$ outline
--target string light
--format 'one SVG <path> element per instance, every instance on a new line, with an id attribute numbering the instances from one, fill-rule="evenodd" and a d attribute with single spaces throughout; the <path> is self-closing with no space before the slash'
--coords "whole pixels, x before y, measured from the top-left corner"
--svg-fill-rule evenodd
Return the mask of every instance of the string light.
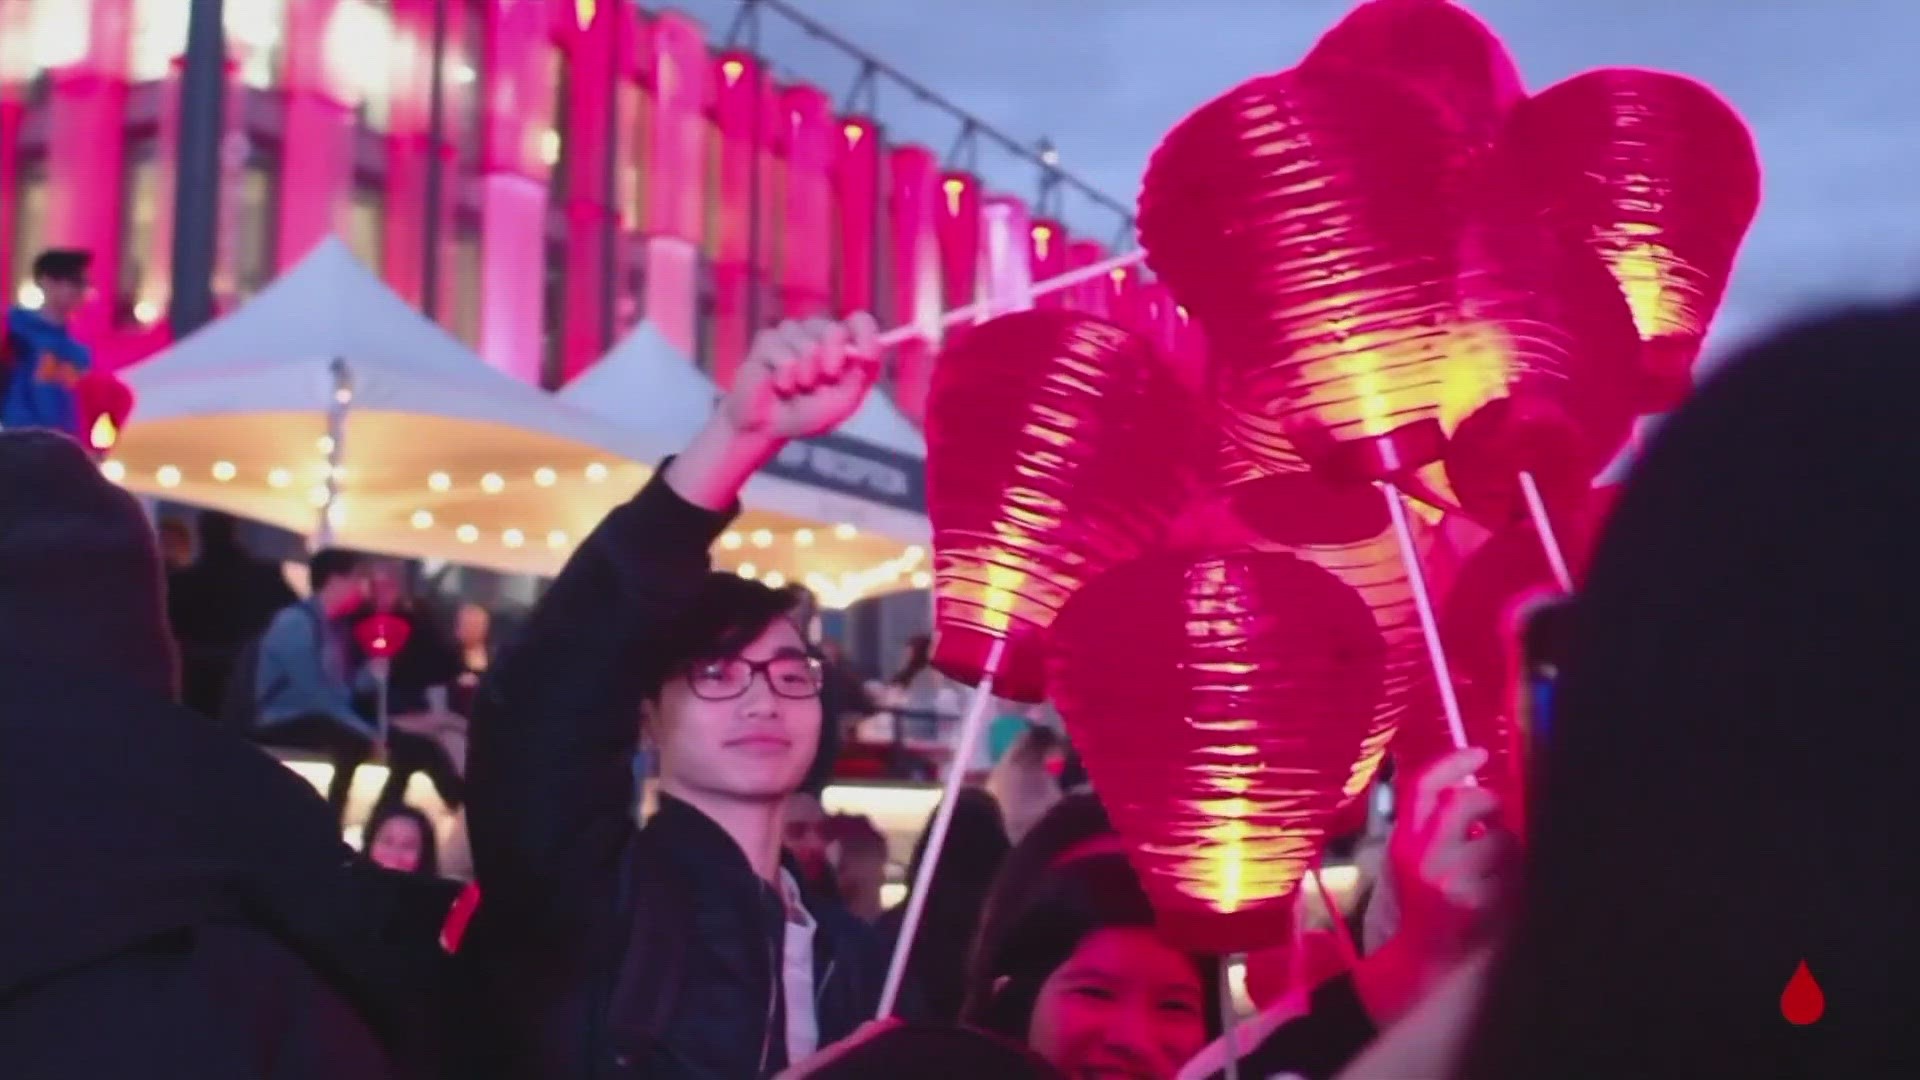
<path id="1" fill-rule="evenodd" d="M 434 523 L 434 516 L 429 510 L 421 509 L 414 512 L 411 517 L 411 523 L 414 528 L 420 530 L 431 528 Z"/>
<path id="2" fill-rule="evenodd" d="M 159 468 L 156 472 L 156 480 L 162 488 L 175 488 L 181 483 L 182 475 L 179 469 L 170 465 L 166 465 Z"/>
<path id="3" fill-rule="evenodd" d="M 525 542 L 525 534 L 520 530 L 511 528 L 504 531 L 502 538 L 503 543 L 510 549 L 519 549 Z"/>
<path id="4" fill-rule="evenodd" d="M 285 489 L 291 485 L 292 479 L 290 472 L 283 468 L 273 468 L 267 475 L 267 482 L 270 487 L 276 489 Z"/>
<path id="5" fill-rule="evenodd" d="M 542 467 L 535 470 L 534 475 L 534 480 L 537 486 L 544 487 L 550 487 L 554 486 L 558 478 L 555 470 L 548 467 Z"/>
<path id="6" fill-rule="evenodd" d="M 110 481 L 114 483 L 119 483 L 123 481 L 125 476 L 125 467 L 122 462 L 115 460 L 110 460 L 103 463 L 101 470 L 103 475 Z"/>
<path id="7" fill-rule="evenodd" d="M 333 453 L 335 446 L 335 442 L 331 435 L 323 435 L 318 438 L 316 442 L 316 449 L 323 455 L 327 455 Z"/>
<path id="8" fill-rule="evenodd" d="M 911 586 L 915 589 L 926 589 L 930 587 L 932 583 L 932 577 L 927 571 L 916 571 L 911 575 L 910 580 Z"/>
<path id="9" fill-rule="evenodd" d="M 742 547 L 743 539 L 738 532 L 730 531 L 723 534 L 721 538 L 722 547 L 727 550 L 737 550 Z"/>
<path id="10" fill-rule="evenodd" d="M 224 460 L 215 462 L 211 468 L 211 473 L 216 481 L 225 482 L 233 480 L 237 474 L 237 467 L 232 463 Z"/>
<path id="11" fill-rule="evenodd" d="M 311 487 L 308 492 L 308 503 L 316 509 L 324 508 L 332 498 L 327 486 L 323 484 Z"/>
<path id="12" fill-rule="evenodd" d="M 461 524 L 455 531 L 456 538 L 462 543 L 469 544 L 475 543 L 479 539 L 480 533 L 479 529 L 471 524 Z"/>
<path id="13" fill-rule="evenodd" d="M 784 587 L 786 583 L 785 575 L 777 571 L 771 571 L 764 575 L 763 581 L 768 587 L 777 589 Z"/>
<path id="14" fill-rule="evenodd" d="M 433 472 L 428 478 L 427 483 L 430 489 L 436 492 L 446 492 L 450 490 L 452 482 L 450 476 L 443 472 Z"/>
<path id="15" fill-rule="evenodd" d="M 842 523 L 835 526 L 834 532 L 836 537 L 841 540 L 851 540 L 858 534 L 858 530 L 852 524 Z"/>
<path id="16" fill-rule="evenodd" d="M 555 550 L 561 550 L 568 546 L 569 540 L 568 536 L 564 531 L 555 530 L 550 532 L 547 537 L 548 548 Z"/>
<path id="17" fill-rule="evenodd" d="M 605 464 L 598 462 L 588 463 L 585 469 L 585 475 L 588 482 L 598 483 L 606 480 L 609 474 L 609 469 Z"/>
<path id="18" fill-rule="evenodd" d="M 774 538 L 770 530 L 764 529 L 757 529 L 751 535 L 750 540 L 754 547 L 764 549 L 771 547 Z"/>
<path id="19" fill-rule="evenodd" d="M 754 563 L 746 562 L 739 565 L 736 571 L 739 576 L 745 579 L 752 580 L 758 576 L 758 570 Z"/>
<path id="20" fill-rule="evenodd" d="M 488 494 L 498 494 L 504 489 L 505 479 L 496 473 L 488 473 L 483 475 L 480 481 L 480 485 L 483 491 Z"/>
<path id="21" fill-rule="evenodd" d="M 815 535 L 811 529 L 802 528 L 795 532 L 793 538 L 795 546 L 804 548 L 814 545 Z"/>

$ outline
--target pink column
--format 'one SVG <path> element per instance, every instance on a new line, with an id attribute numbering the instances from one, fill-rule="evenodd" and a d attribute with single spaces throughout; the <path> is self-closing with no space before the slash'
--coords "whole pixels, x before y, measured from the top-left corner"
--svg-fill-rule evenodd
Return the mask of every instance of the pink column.
<path id="1" fill-rule="evenodd" d="M 1069 241 L 1066 230 L 1059 222 L 1047 219 L 1037 219 L 1030 226 L 1028 239 L 1029 263 L 1035 284 L 1045 283 L 1067 270 L 1067 251 Z M 1042 308 L 1066 308 L 1069 298 L 1066 292 L 1056 291 L 1035 298 L 1036 305 Z"/>
<path id="2" fill-rule="evenodd" d="M 395 291 L 418 307 L 424 302 L 425 256 L 423 241 L 431 211 L 427 204 L 428 175 L 435 149 L 431 144 L 431 103 L 435 0 L 394 0 L 393 17 L 398 46 L 393 52 L 392 97 L 387 136 L 387 169 L 385 191 L 385 232 L 382 256 L 384 278 Z"/>
<path id="3" fill-rule="evenodd" d="M 1066 290 L 1069 305 L 1076 310 L 1103 317 L 1110 313 L 1109 296 L 1112 283 L 1103 276 L 1082 283 Z M 1093 266 L 1105 260 L 1109 256 L 1103 244 L 1093 240 L 1073 240 L 1067 246 L 1066 270 L 1076 270 Z"/>
<path id="4" fill-rule="evenodd" d="M 730 51 L 713 58 L 715 96 L 714 118 L 719 145 L 715 214 L 712 219 L 712 270 L 714 295 L 712 376 L 719 385 L 726 386 L 745 355 L 754 327 L 749 323 L 750 293 L 770 233 L 778 224 L 761 218 L 757 237 L 752 223 L 756 168 L 761 170 L 767 114 L 778 107 L 769 105 L 767 79 L 757 61 L 746 52 Z"/>
<path id="5" fill-rule="evenodd" d="M 833 252 L 833 167 L 841 136 L 829 97 L 817 87 L 798 85 L 781 90 L 780 100 L 788 122 L 782 258 L 779 273 L 780 308 L 784 318 L 802 318 L 826 314 L 831 307 Z"/>
<path id="6" fill-rule="evenodd" d="M 131 38 L 131 0 L 93 0 L 89 9 L 87 50 L 81 58 L 48 72 L 47 129 L 48 133 L 46 242 L 49 246 L 82 248 L 92 252 L 96 293 L 73 318 L 74 330 L 84 340 L 101 341 L 112 332 L 112 302 L 120 272 L 120 224 L 125 196 L 124 153 Z M 43 7 L 40 18 L 50 17 Z"/>
<path id="7" fill-rule="evenodd" d="M 562 343 L 564 380 L 571 381 L 604 355 L 608 346 L 605 278 L 612 268 L 607 262 L 606 241 L 615 211 L 607 180 L 611 158 L 617 148 L 608 138 L 618 95 L 611 92 L 617 84 L 617 54 L 621 4 L 604 3 L 592 8 L 592 20 L 571 37 L 572 61 L 567 120 L 568 171 L 564 210 L 567 223 L 565 308 Z"/>
<path id="8" fill-rule="evenodd" d="M 15 179 L 18 167 L 18 142 L 24 109 L 24 104 L 15 85 L 0 84 L 0 267 L 8 274 L 12 265 L 12 239 L 15 233 L 18 193 Z M 0 304 L 11 304 L 15 282 L 9 279 L 4 282 L 4 296 Z"/>
<path id="9" fill-rule="evenodd" d="M 938 230 L 941 213 L 940 167 L 936 156 L 923 146 L 909 145 L 893 149 L 888 158 L 889 195 L 888 202 L 889 249 L 891 260 L 892 321 L 896 324 L 912 323 L 937 336 L 944 307 Z M 937 337 L 913 339 L 897 348 L 892 359 L 892 388 L 895 401 L 905 414 L 918 422 L 924 415 L 925 402 L 938 343 Z"/>
<path id="10" fill-rule="evenodd" d="M 550 48 L 552 40 L 550 10 L 541 2 L 496 0 L 487 40 L 485 121 L 486 133 L 479 183 L 482 249 L 482 316 L 480 353 L 490 364 L 535 386 L 541 381 L 548 168 L 540 152 L 547 119 L 553 114 Z"/>
<path id="11" fill-rule="evenodd" d="M 1031 229 L 1028 211 L 1024 203 L 1013 196 L 996 195 L 983 199 L 981 214 L 981 243 L 982 293 L 992 315 L 1032 308 L 1031 289 L 1033 278 L 1030 258 Z"/>
<path id="12" fill-rule="evenodd" d="M 879 212 L 879 135 L 877 127 L 868 117 L 842 117 L 837 157 L 833 172 L 838 256 L 835 272 L 834 302 L 838 316 L 861 310 L 871 310 L 875 301 L 875 253 Z"/>
<path id="13" fill-rule="evenodd" d="M 288 0 L 288 30 L 285 36 L 285 119 L 283 128 L 276 263 L 282 271 L 300 262 L 318 242 L 334 234 L 346 207 L 352 186 L 355 125 L 347 70 L 352 63 L 352 43 L 334 19 L 341 0 Z"/>
<path id="14" fill-rule="evenodd" d="M 646 242 L 645 307 L 647 321 L 690 359 L 696 352 L 697 273 L 705 227 L 708 154 L 712 126 L 706 116 L 712 93 L 703 27 L 688 15 L 664 10 L 654 20 L 651 37 L 653 95 L 650 140 L 645 167 L 648 235 Z"/>

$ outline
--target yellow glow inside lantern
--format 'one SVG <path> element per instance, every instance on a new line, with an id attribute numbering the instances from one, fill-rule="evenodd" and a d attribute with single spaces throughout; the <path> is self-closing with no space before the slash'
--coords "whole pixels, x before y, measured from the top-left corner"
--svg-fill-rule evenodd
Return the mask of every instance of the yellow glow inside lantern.
<path id="1" fill-rule="evenodd" d="M 117 443 L 119 431 L 116 424 L 110 416 L 102 414 L 94 421 L 89 434 L 90 443 L 95 450 L 104 451 L 113 448 Z"/>

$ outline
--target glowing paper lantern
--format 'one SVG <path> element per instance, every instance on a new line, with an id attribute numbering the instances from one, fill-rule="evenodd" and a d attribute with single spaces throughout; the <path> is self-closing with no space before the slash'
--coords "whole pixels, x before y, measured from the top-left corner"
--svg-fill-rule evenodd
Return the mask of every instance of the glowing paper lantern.
<path id="1" fill-rule="evenodd" d="M 1436 104 L 1394 79 L 1331 65 L 1254 78 L 1203 107 L 1172 130 L 1150 160 L 1140 200 L 1140 235 L 1151 266 L 1205 330 L 1226 430 L 1262 464 L 1303 457 L 1312 465 L 1368 479 L 1401 473 L 1440 458 L 1444 444 L 1441 417 L 1469 410 L 1443 364 L 1454 294 L 1458 167 L 1466 151 Z"/>
<path id="2" fill-rule="evenodd" d="M 110 373 L 89 370 L 75 381 L 73 391 L 81 435 L 86 446 L 97 455 L 104 455 L 113 450 L 123 433 L 135 403 L 134 394 L 127 384 Z"/>
<path id="3" fill-rule="evenodd" d="M 1302 66 L 1342 65 L 1389 75 L 1402 80 L 1442 105 L 1458 130 L 1476 146 L 1492 142 L 1510 109 L 1525 96 L 1519 72 L 1501 40 L 1473 14 L 1447 0 L 1372 0 L 1359 6 L 1320 39 Z"/>
<path id="4" fill-rule="evenodd" d="M 1466 511 L 1495 528 L 1528 514 L 1517 476 L 1528 473 L 1549 501 L 1574 503 L 1630 436 L 1635 410 L 1627 373 L 1636 365 L 1640 342 L 1624 297 L 1606 269 L 1586 246 L 1493 204 L 1480 208 L 1463 239 L 1459 305 L 1448 362 L 1456 379 L 1484 379 L 1479 393 L 1490 399 L 1464 418 L 1456 418 L 1444 470 L 1453 495 Z"/>
<path id="5" fill-rule="evenodd" d="M 1285 554 L 1250 552 L 1197 560 L 1166 552 L 1125 565 L 1087 584 L 1066 607 L 1055 626 L 1049 666 L 1051 695 L 1156 907 L 1161 930 L 1190 948 L 1219 954 L 1277 944 L 1291 933 L 1293 891 L 1319 854 L 1329 826 L 1351 802 L 1350 779 L 1365 752 L 1385 651 L 1373 618 L 1356 592 L 1325 571 Z"/>
<path id="6" fill-rule="evenodd" d="M 411 631 L 410 623 L 401 616 L 390 613 L 377 613 L 359 620 L 354 627 L 354 635 L 363 652 L 370 658 L 377 660 L 390 660 L 402 651 L 410 637 Z"/>
<path id="7" fill-rule="evenodd" d="M 1041 637 L 1073 592 L 1090 577 L 1146 551 L 1162 539 L 1169 521 L 1192 493 L 1201 436 L 1196 411 L 1147 341 L 1111 324 L 1078 313 L 1040 309 L 1005 315 L 976 327 L 950 345 L 935 367 L 927 412 L 927 485 L 935 564 L 936 667 L 969 684 L 996 670 L 995 692 L 1013 700 L 1036 701 L 1045 693 Z"/>
<path id="8" fill-rule="evenodd" d="M 1602 69 L 1582 74 L 1545 90 L 1515 109 L 1499 146 L 1496 179 L 1517 207 L 1534 210 L 1592 246 L 1623 288 L 1644 345 L 1639 364 L 1641 412 L 1661 412 L 1677 404 L 1691 386 L 1690 371 L 1725 291 L 1735 256 L 1759 205 L 1760 171 L 1751 134 L 1739 115 L 1707 86 L 1679 76 L 1644 70 Z"/>

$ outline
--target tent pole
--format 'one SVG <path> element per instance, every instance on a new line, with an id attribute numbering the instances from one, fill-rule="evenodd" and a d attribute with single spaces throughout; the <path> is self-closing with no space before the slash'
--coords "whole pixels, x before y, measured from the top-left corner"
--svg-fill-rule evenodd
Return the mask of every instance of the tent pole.
<path id="1" fill-rule="evenodd" d="M 312 546 L 315 551 L 323 550 L 333 545 L 336 508 L 341 493 L 342 467 L 346 423 L 353 399 L 352 373 L 343 359 L 335 357 L 329 365 L 333 386 L 327 414 L 327 433 L 325 444 L 327 470 L 324 485 L 324 498 L 320 506 Z"/>

